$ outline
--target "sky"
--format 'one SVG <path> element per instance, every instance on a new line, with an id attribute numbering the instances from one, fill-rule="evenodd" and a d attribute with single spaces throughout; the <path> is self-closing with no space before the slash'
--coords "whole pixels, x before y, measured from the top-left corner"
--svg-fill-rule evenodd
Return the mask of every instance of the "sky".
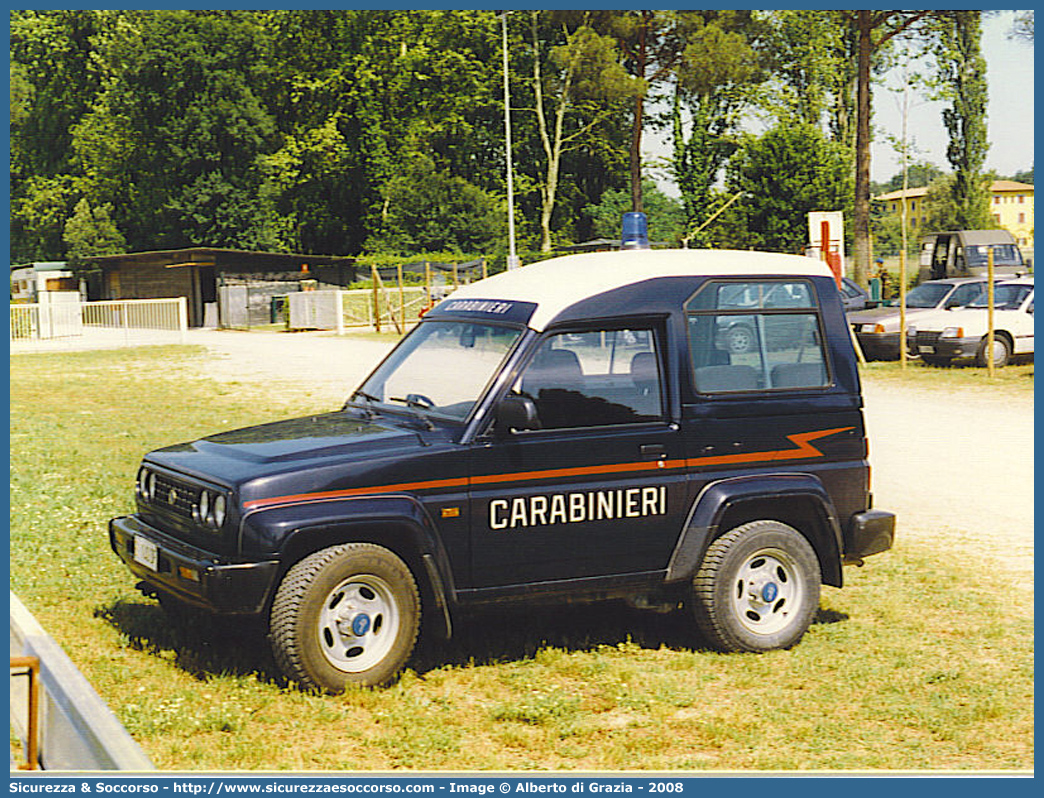
<path id="1" fill-rule="evenodd" d="M 984 15 L 982 46 L 987 65 L 988 100 L 987 119 L 990 144 L 985 169 L 997 171 L 1001 176 L 1010 176 L 1034 166 L 1034 51 L 1032 42 L 1008 39 L 1016 11 L 998 11 Z M 885 182 L 902 170 L 900 156 L 887 140 L 885 134 L 900 137 L 902 129 L 902 100 L 903 70 L 901 64 L 885 76 L 884 86 L 876 83 L 873 92 L 873 122 L 875 129 L 871 153 L 871 180 Z M 913 161 L 928 161 L 948 172 L 951 168 L 945 156 L 948 136 L 942 121 L 943 103 L 930 101 L 913 88 L 908 96 L 908 157 Z M 643 154 L 649 160 L 664 158 L 670 154 L 669 133 L 648 131 L 643 138 Z M 661 187 L 672 196 L 678 197 L 677 189 L 658 176 Z"/>
<path id="2" fill-rule="evenodd" d="M 982 50 L 987 63 L 987 82 L 989 93 L 987 118 L 990 145 L 985 170 L 994 170 L 1003 177 L 1034 167 L 1034 51 L 1032 42 L 1008 39 L 1015 15 L 1014 11 L 1000 11 L 985 15 L 983 23 Z M 917 161 L 926 160 L 949 172 L 950 166 L 946 159 L 948 136 L 942 121 L 943 103 L 928 101 L 914 91 L 909 91 L 908 136 L 916 151 L 913 155 Z M 902 128 L 902 95 L 903 71 L 900 65 L 887 76 L 885 84 L 900 91 L 894 92 L 878 85 L 874 92 L 874 125 L 898 137 Z M 900 155 L 877 133 L 871 154 L 871 178 L 883 183 L 901 171 Z"/>

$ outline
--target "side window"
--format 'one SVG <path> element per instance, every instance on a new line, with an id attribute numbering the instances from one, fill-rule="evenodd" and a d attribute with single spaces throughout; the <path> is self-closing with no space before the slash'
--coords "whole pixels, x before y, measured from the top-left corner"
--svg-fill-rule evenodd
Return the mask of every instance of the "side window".
<path id="1" fill-rule="evenodd" d="M 686 304 L 691 355 L 695 387 L 701 393 L 718 393 L 763 390 L 825 387 L 829 383 L 816 299 L 810 283 L 798 280 L 759 280 L 755 281 L 709 281 Z"/>
<path id="2" fill-rule="evenodd" d="M 514 386 L 515 391 L 534 399 L 543 429 L 583 427 L 654 421 L 663 418 L 660 362 L 655 331 L 648 329 L 615 329 L 554 334 L 545 340 Z"/>

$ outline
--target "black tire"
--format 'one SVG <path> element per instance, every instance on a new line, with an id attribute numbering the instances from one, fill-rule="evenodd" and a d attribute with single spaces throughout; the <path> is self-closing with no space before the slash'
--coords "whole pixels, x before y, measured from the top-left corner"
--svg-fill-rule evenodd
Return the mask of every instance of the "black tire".
<path id="1" fill-rule="evenodd" d="M 389 549 L 369 543 L 349 543 L 323 549 L 301 560 L 290 569 L 277 590 L 270 615 L 269 636 L 276 662 L 286 675 L 306 688 L 333 693 L 342 692 L 349 683 L 369 687 L 387 685 L 399 675 L 412 652 L 419 632 L 421 608 L 416 581 L 408 566 Z"/>
<path id="2" fill-rule="evenodd" d="M 993 363 L 994 367 L 1003 367 L 1010 361 L 1011 355 L 1011 346 L 1007 339 L 1004 335 L 995 334 L 993 353 L 994 354 Z M 989 361 L 987 350 L 988 339 L 984 336 L 977 352 L 975 361 L 977 366 L 984 367 L 988 367 Z"/>
<path id="3" fill-rule="evenodd" d="M 752 350 L 755 345 L 755 338 L 754 331 L 749 327 L 743 324 L 736 324 L 728 329 L 725 333 L 725 339 L 728 350 L 731 354 L 743 354 Z"/>
<path id="4" fill-rule="evenodd" d="M 821 577 L 817 555 L 805 537 L 788 525 L 772 520 L 758 520 L 736 527 L 715 540 L 709 547 L 692 584 L 691 610 L 700 629 L 712 647 L 718 650 L 757 652 L 788 648 L 796 644 L 808 629 L 819 604 Z"/>

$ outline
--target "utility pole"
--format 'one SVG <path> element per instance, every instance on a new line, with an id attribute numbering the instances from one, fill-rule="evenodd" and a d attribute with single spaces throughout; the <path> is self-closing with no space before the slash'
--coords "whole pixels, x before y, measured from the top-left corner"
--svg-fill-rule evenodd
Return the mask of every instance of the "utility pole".
<path id="1" fill-rule="evenodd" d="M 509 251 L 507 259 L 507 269 L 517 269 L 520 265 L 516 252 L 513 191 L 513 167 L 510 113 L 509 76 L 507 24 L 508 10 L 500 15 L 502 26 L 503 77 L 506 154 L 506 180 L 507 188 Z"/>
<path id="2" fill-rule="evenodd" d="M 906 264 L 907 250 L 908 200 L 907 196 L 908 186 L 907 143 L 908 99 L 909 80 L 908 76 L 909 56 L 909 44 L 907 43 L 905 51 L 903 100 L 902 121 L 902 134 L 901 153 L 903 180 L 903 193 L 901 219 L 901 242 L 899 283 L 900 317 L 900 338 L 899 342 L 901 370 L 905 369 L 907 364 L 906 335 L 906 297 L 907 277 Z"/>

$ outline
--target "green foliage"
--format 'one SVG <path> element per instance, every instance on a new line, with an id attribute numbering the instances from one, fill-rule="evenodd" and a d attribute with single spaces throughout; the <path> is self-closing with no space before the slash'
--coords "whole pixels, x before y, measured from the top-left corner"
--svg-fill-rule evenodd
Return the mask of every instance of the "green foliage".
<path id="1" fill-rule="evenodd" d="M 646 179 L 643 184 L 643 203 L 648 219 L 650 241 L 665 242 L 676 245 L 682 240 L 685 231 L 683 210 L 680 201 L 664 194 L 651 179 Z M 622 215 L 631 210 L 631 196 L 629 190 L 611 189 L 604 193 L 599 203 L 585 207 L 585 212 L 593 219 L 593 233 L 595 238 L 619 239 L 621 232 Z"/>
<path id="2" fill-rule="evenodd" d="M 1033 186 L 1034 176 L 1034 169 L 1031 167 L 1030 169 L 1017 172 L 1011 179 L 1018 182 L 1022 182 Z"/>
<path id="3" fill-rule="evenodd" d="M 844 210 L 851 199 L 851 154 L 848 148 L 828 140 L 820 130 L 806 125 L 776 126 L 759 138 L 749 137 L 728 166 L 727 181 L 730 192 L 743 192 L 743 196 L 727 214 L 721 224 L 711 228 L 710 235 L 737 248 L 750 248 L 796 253 L 803 251 L 808 239 L 807 214 L 811 211 Z"/>
<path id="4" fill-rule="evenodd" d="M 685 31 L 686 45 L 679 71 L 672 116 L 674 147 L 671 169 L 681 194 L 686 220 L 685 239 L 700 247 L 708 242 L 706 224 L 712 213 L 710 198 L 712 188 L 720 172 L 738 145 L 737 135 L 742 112 L 752 99 L 754 88 L 763 77 L 758 70 L 755 52 L 746 35 L 750 22 L 746 16 L 724 12 L 706 12 L 706 17 L 697 15 L 690 19 Z"/>
<path id="5" fill-rule="evenodd" d="M 938 67 L 951 105 L 943 110 L 943 122 L 949 134 L 947 157 L 954 170 L 954 178 L 951 188 L 955 229 L 980 229 L 992 226 L 992 218 L 989 211 L 989 192 L 981 174 L 989 146 L 986 119 L 986 105 L 988 97 L 985 60 L 981 53 L 981 11 L 953 11 L 944 22 L 943 34 L 939 39 L 936 51 Z"/>
<path id="6" fill-rule="evenodd" d="M 760 103 L 781 120 L 820 126 L 827 122 L 833 140 L 848 144 L 852 142 L 851 128 L 854 112 L 852 101 L 855 80 L 852 31 L 849 22 L 837 12 L 805 9 L 764 12 L 766 25 L 764 49 L 772 76 Z"/>
<path id="7" fill-rule="evenodd" d="M 368 243 L 367 250 L 403 255 L 419 252 L 446 251 L 450 252 L 487 251 L 504 236 L 506 213 L 501 202 L 464 179 L 437 170 L 432 159 L 416 153 L 385 186 L 385 205 L 379 230 Z"/>
<path id="8" fill-rule="evenodd" d="M 81 269 L 85 265 L 84 258 L 91 256 L 119 254 L 125 251 L 126 241 L 111 219 L 112 205 L 108 204 L 92 207 L 87 199 L 81 199 L 77 204 L 72 216 L 65 225 L 63 237 L 67 247 L 66 256 L 69 266 L 75 270 Z"/>
<path id="9" fill-rule="evenodd" d="M 908 188 L 924 187 L 943 176 L 944 172 L 937 166 L 928 162 L 910 163 L 907 168 L 906 182 Z M 885 183 L 874 186 L 874 194 L 887 193 L 903 189 L 904 177 L 903 172 L 898 172 Z"/>

